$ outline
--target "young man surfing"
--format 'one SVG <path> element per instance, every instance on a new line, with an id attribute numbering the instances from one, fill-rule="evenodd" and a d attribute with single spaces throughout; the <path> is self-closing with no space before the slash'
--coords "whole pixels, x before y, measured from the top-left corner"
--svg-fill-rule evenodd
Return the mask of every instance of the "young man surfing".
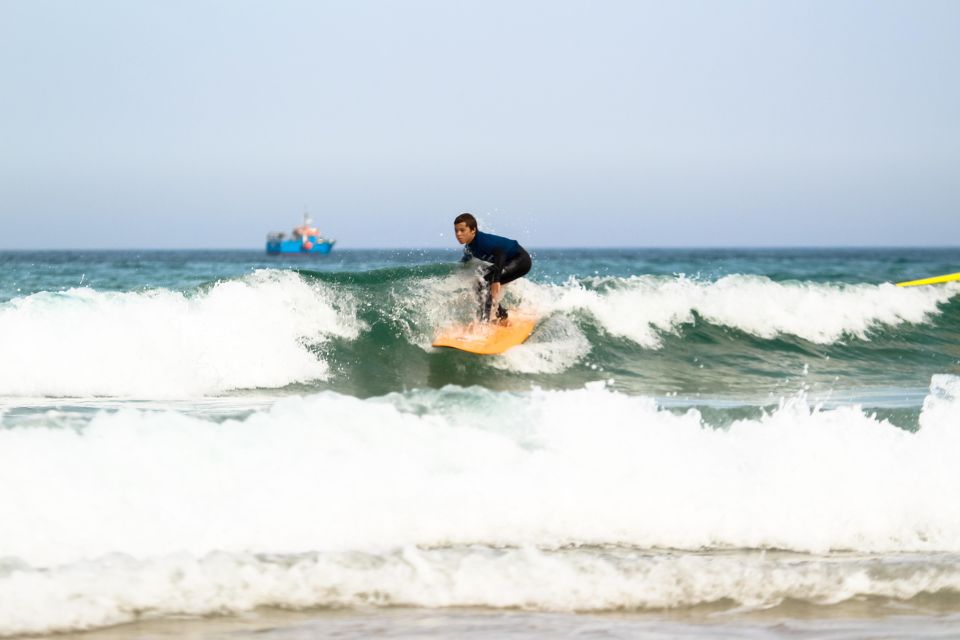
<path id="1" fill-rule="evenodd" d="M 469 213 L 462 213 L 455 218 L 454 225 L 455 235 L 459 243 L 465 245 L 462 263 L 474 258 L 492 264 L 484 268 L 482 281 L 478 285 L 477 290 L 481 321 L 490 321 L 493 303 L 497 302 L 496 317 L 502 322 L 506 321 L 508 313 L 499 302 L 502 286 L 527 274 L 532 266 L 532 259 L 526 250 L 515 240 L 479 231 L 475 217 Z"/>

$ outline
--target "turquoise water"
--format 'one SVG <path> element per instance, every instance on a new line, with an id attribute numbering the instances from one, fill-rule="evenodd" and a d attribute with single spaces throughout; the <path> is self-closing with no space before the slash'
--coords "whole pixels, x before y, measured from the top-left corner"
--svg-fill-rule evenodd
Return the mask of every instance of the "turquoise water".
<path id="1" fill-rule="evenodd" d="M 452 623 L 473 624 L 463 608 L 481 612 L 525 610 L 570 630 L 590 621 L 562 618 L 569 612 L 642 615 L 668 610 L 682 616 L 803 611 L 811 630 L 839 611 L 905 616 L 956 615 L 960 587 L 960 476 L 954 471 L 960 436 L 960 284 L 903 289 L 890 283 L 960 270 L 959 249 L 535 250 L 531 275 L 506 287 L 506 306 L 538 315 L 539 323 L 529 341 L 499 357 L 479 357 L 429 346 L 440 327 L 472 317 L 477 264 L 459 265 L 457 251 L 336 251 L 328 257 L 290 260 L 249 252 L 0 252 L 0 635 L 80 630 L 145 619 L 247 613 L 266 606 L 295 611 L 344 610 L 351 624 L 377 624 L 377 611 L 403 607 L 412 623 L 442 608 Z M 626 634 L 660 620 L 606 621 Z"/>
<path id="2" fill-rule="evenodd" d="M 0 290 L 0 300 L 41 291 L 54 291 L 85 284 L 101 290 L 127 291 L 151 287 L 165 287 L 184 290 L 221 279 L 239 277 L 255 269 L 302 269 L 341 273 L 360 273 L 385 268 L 453 262 L 459 258 L 458 250 L 360 250 L 338 249 L 333 255 L 289 258 L 267 256 L 258 251 L 0 251 L 4 277 Z M 953 248 L 850 249 L 535 249 L 536 266 L 529 278 L 539 282 L 561 282 L 570 277 L 686 274 L 711 279 L 734 274 L 762 275 L 776 281 L 797 280 L 820 282 L 869 283 L 895 282 L 933 274 L 956 272 L 960 250 Z"/>

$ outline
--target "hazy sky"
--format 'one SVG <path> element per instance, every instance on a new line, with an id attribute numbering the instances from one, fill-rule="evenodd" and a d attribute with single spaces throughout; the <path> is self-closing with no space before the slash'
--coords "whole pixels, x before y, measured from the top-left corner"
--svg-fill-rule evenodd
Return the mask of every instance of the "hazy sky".
<path id="1" fill-rule="evenodd" d="M 647 1 L 274 1 L 0 0 L 0 248 L 81 248 L 260 247 L 268 230 L 290 231 L 307 205 L 321 228 L 345 247 L 453 247 L 452 218 L 461 211 L 474 211 L 484 228 L 518 238 L 529 246 L 960 245 L 960 1 Z"/>

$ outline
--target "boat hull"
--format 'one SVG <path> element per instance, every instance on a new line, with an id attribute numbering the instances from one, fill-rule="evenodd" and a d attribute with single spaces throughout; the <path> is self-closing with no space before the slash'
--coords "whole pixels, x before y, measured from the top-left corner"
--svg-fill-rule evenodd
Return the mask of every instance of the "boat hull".
<path id="1" fill-rule="evenodd" d="M 329 254 L 334 246 L 335 242 L 331 241 L 325 241 L 312 243 L 309 249 L 305 247 L 303 242 L 299 239 L 293 240 L 271 240 L 266 242 L 266 252 L 270 255 L 318 255 Z"/>

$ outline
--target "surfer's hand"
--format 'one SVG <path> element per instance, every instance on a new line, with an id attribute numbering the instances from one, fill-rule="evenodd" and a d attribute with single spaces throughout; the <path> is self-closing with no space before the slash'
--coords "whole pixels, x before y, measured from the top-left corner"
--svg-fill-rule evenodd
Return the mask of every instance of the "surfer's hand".
<path id="1" fill-rule="evenodd" d="M 499 298 L 501 289 L 501 285 L 499 282 L 491 283 L 490 288 L 491 294 L 495 302 Z"/>

